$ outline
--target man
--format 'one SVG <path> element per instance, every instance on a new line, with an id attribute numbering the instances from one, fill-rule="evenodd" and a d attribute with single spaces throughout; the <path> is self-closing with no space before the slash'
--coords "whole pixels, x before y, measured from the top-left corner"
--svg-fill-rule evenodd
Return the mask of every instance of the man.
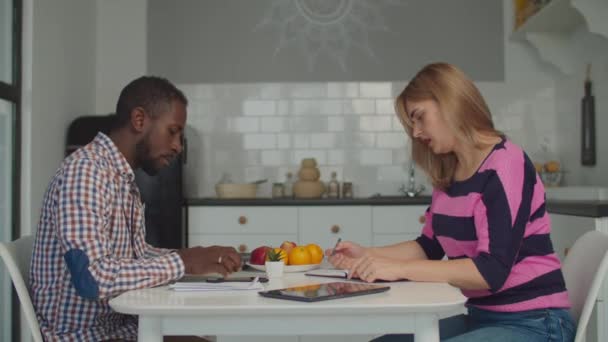
<path id="1" fill-rule="evenodd" d="M 170 163 L 182 150 L 183 131 L 185 126 L 187 101 L 183 93 L 167 80 L 156 77 L 142 77 L 133 81 L 122 90 L 116 108 L 115 125 L 108 136 L 98 133 L 94 140 L 65 159 L 53 178 L 45 195 L 34 246 L 30 275 L 31 294 L 43 336 L 50 341 L 74 340 L 91 341 L 120 340 L 135 340 L 137 332 L 137 317 L 114 313 L 107 302 L 125 291 L 163 285 L 186 274 L 220 273 L 224 276 L 239 269 L 242 260 L 232 247 L 194 247 L 177 251 L 155 248 L 145 242 L 144 210 L 134 178 L 134 169 L 139 168 L 152 175 Z"/>

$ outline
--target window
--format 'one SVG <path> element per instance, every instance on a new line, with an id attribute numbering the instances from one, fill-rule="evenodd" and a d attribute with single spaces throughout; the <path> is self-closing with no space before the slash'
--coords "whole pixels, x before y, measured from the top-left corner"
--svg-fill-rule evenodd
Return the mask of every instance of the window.
<path id="1" fill-rule="evenodd" d="M 20 72 L 21 68 L 21 39 L 22 5 L 21 0 L 0 0 L 0 162 L 0 240 L 9 241 L 19 236 L 19 217 L 20 151 L 20 118 L 21 98 L 20 94 L 21 84 Z M 16 303 L 16 296 L 11 292 L 12 286 L 6 270 L 2 267 L 0 279 L 0 341 L 14 341 L 19 338 L 18 329 L 19 307 Z"/>

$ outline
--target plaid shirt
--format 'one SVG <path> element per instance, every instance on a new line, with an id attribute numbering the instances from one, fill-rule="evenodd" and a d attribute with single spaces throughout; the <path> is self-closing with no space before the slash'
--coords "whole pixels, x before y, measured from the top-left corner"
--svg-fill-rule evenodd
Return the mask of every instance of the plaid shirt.
<path id="1" fill-rule="evenodd" d="M 109 300 L 126 291 L 161 285 L 184 275 L 184 265 L 178 254 L 171 250 L 154 248 L 145 242 L 144 208 L 134 178 L 133 170 L 115 145 L 106 135 L 99 133 L 93 141 L 66 158 L 54 177 L 45 195 L 33 251 L 30 274 L 30 287 L 33 302 L 44 339 L 52 341 L 97 341 L 109 339 L 136 339 L 137 329 L 137 317 L 115 313 L 109 306 Z"/>

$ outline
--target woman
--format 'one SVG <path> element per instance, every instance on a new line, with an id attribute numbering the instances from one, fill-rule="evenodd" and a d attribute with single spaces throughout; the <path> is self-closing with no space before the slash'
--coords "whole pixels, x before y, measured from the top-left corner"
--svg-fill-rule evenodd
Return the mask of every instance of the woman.
<path id="1" fill-rule="evenodd" d="M 364 247 L 352 242 L 340 243 L 330 261 L 334 266 L 350 270 L 349 274 L 367 281 L 409 279 L 415 281 L 447 282 L 461 289 L 467 298 L 468 314 L 459 331 L 446 332 L 442 323 L 442 339 L 452 336 L 448 341 L 568 341 L 573 339 L 575 327 L 567 309 L 570 305 L 559 261 L 550 241 L 550 220 L 545 208 L 544 188 L 528 156 L 516 145 L 494 128 L 489 109 L 478 90 L 462 71 L 449 64 L 438 63 L 425 66 L 405 88 L 395 101 L 398 115 L 412 141 L 412 157 L 430 179 L 434 188 L 431 204 L 426 213 L 426 222 L 420 237 L 415 240 L 382 247 Z M 381 341 L 404 340 L 406 335 L 387 336 L 380 337 Z"/>

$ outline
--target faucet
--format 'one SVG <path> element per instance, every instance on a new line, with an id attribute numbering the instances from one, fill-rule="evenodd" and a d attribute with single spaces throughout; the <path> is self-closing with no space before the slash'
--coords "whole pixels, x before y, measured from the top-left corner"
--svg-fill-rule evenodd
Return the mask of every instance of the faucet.
<path id="1" fill-rule="evenodd" d="M 412 161 L 409 166 L 408 172 L 409 180 L 407 188 L 404 183 L 399 189 L 399 191 L 408 197 L 415 197 L 419 195 L 425 190 L 425 186 L 421 184 L 420 186 L 416 187 L 415 176 L 415 163 Z"/>

